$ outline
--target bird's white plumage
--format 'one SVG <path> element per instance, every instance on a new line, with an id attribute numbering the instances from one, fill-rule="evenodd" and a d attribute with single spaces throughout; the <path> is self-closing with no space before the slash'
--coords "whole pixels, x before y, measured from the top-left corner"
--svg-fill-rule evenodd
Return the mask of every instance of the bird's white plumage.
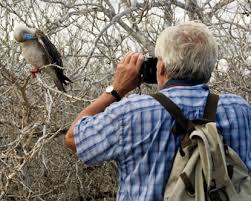
<path id="1" fill-rule="evenodd" d="M 26 62 L 32 65 L 37 66 L 41 66 L 46 65 L 49 63 L 45 60 L 46 54 L 45 50 L 41 48 L 41 46 L 38 41 L 27 41 L 21 44 L 22 48 L 22 53 L 24 57 L 26 60 Z"/>

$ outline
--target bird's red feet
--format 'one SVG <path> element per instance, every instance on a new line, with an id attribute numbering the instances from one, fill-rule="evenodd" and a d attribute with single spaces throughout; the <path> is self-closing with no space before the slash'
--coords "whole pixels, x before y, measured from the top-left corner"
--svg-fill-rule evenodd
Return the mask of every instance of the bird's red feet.
<path id="1" fill-rule="evenodd" d="M 32 78 L 36 78 L 36 74 L 41 72 L 41 69 L 37 66 L 32 66 L 32 68 L 30 72 L 31 72 Z"/>

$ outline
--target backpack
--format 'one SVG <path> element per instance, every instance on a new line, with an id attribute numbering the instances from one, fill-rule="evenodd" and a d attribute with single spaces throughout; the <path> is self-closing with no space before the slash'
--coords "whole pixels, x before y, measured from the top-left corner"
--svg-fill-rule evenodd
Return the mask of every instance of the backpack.
<path id="1" fill-rule="evenodd" d="M 217 130 L 215 120 L 216 116 L 217 104 L 219 97 L 216 95 L 209 93 L 203 119 L 199 120 L 189 120 L 185 118 L 178 106 L 162 93 L 152 94 L 151 96 L 161 103 L 175 120 L 178 130 L 183 133 L 180 147 L 176 154 L 170 176 L 166 185 L 164 196 L 164 201 L 251 201 L 251 177 L 246 166 L 235 151 L 222 142 L 222 137 Z"/>

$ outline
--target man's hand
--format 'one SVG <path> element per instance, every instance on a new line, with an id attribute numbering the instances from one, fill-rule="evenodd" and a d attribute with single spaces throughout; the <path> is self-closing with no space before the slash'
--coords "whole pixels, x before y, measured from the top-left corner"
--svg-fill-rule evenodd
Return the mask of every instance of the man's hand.
<path id="1" fill-rule="evenodd" d="M 142 64 L 144 60 L 144 58 L 143 54 L 138 53 L 128 52 L 122 59 L 118 64 L 117 67 L 114 78 L 113 85 L 114 88 L 121 97 L 122 97 L 129 92 L 137 87 L 140 81 L 139 76 L 139 72 Z"/>

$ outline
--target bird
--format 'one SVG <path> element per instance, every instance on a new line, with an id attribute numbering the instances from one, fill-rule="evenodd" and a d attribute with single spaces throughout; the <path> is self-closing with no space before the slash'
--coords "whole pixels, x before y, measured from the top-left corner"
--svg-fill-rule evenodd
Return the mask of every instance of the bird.
<path id="1" fill-rule="evenodd" d="M 66 91 L 64 86 L 72 82 L 63 72 L 63 61 L 62 63 L 61 55 L 55 46 L 50 40 L 47 35 L 44 34 L 41 30 L 34 28 L 30 28 L 23 24 L 18 24 L 14 29 L 14 39 L 21 45 L 22 51 L 22 55 L 28 64 L 32 64 L 32 68 L 31 72 L 33 77 L 36 77 L 36 74 L 40 72 L 43 67 L 45 72 L 52 78 L 58 90 L 65 92 Z"/>

